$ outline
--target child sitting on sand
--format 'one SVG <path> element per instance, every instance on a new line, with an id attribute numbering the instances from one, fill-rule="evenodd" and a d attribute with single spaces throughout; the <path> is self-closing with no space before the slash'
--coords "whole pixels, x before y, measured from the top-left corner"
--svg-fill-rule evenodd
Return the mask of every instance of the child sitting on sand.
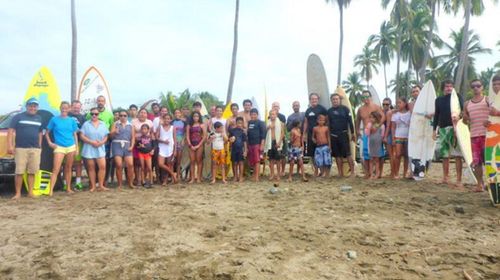
<path id="1" fill-rule="evenodd" d="M 244 159 L 246 158 L 247 150 L 247 135 L 243 129 L 244 121 L 243 117 L 236 117 L 236 127 L 229 129 L 229 140 L 231 144 L 231 158 L 233 170 L 234 180 L 236 182 L 243 182 L 244 170 Z"/>
<path id="2" fill-rule="evenodd" d="M 381 177 L 381 172 L 379 163 L 380 157 L 384 157 L 384 152 L 382 148 L 382 140 L 384 133 L 384 126 L 381 122 L 382 117 L 380 113 L 376 111 L 370 113 L 369 119 L 370 119 L 365 130 L 365 134 L 368 136 L 370 161 L 368 165 L 368 174 L 364 177 L 372 179 L 377 179 Z M 375 174 L 372 172 L 375 171 Z"/>
<path id="3" fill-rule="evenodd" d="M 281 166 L 280 162 L 281 158 L 281 153 L 283 145 L 285 126 L 280 120 L 277 120 L 277 111 L 273 110 L 270 113 L 270 118 L 269 123 L 267 126 L 267 131 L 265 145 L 265 150 L 267 154 L 268 158 L 270 162 L 270 175 L 269 179 L 279 181 L 281 177 Z M 275 176 L 274 167 L 275 165 L 277 169 L 277 173 Z"/>
<path id="4" fill-rule="evenodd" d="M 326 125 L 326 117 L 324 114 L 320 114 L 317 119 L 317 126 L 313 127 L 313 132 L 312 139 L 316 146 L 314 157 L 316 167 L 320 169 L 320 176 L 325 177 L 329 177 L 331 167 L 332 163 L 330 145 L 330 134 L 329 129 Z"/>
<path id="5" fill-rule="evenodd" d="M 213 126 L 215 131 L 209 136 L 209 140 L 212 144 L 212 179 L 211 184 L 215 184 L 218 169 L 220 168 L 222 176 L 222 182 L 226 185 L 226 175 L 225 168 L 226 160 L 226 155 L 224 147 L 225 141 L 226 143 L 228 139 L 224 131 L 223 123 L 216 121 Z"/>
<path id="6" fill-rule="evenodd" d="M 291 182 L 292 178 L 294 163 L 297 162 L 297 169 L 300 173 L 304 182 L 308 181 L 304 173 L 303 160 L 303 145 L 301 127 L 301 123 L 297 120 L 292 123 L 292 128 L 290 132 L 290 139 L 291 149 L 289 152 L 289 163 L 290 167 L 289 172 L 288 181 Z"/>
<path id="7" fill-rule="evenodd" d="M 152 185 L 152 155 L 154 152 L 153 145 L 153 141 L 150 135 L 150 128 L 148 124 L 143 124 L 141 127 L 141 137 L 137 140 L 138 159 L 139 157 L 142 172 L 140 173 L 142 186 L 150 188 Z"/>

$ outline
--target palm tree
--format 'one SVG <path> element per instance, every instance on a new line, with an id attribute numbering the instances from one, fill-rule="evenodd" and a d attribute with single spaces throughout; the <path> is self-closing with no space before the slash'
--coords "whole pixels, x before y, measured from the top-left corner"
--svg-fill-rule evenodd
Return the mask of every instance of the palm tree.
<path id="1" fill-rule="evenodd" d="M 481 82 L 484 88 L 484 92 L 488 92 L 490 81 L 491 77 L 495 74 L 495 69 L 493 68 L 488 68 L 484 71 L 481 71 L 477 77 Z"/>
<path id="2" fill-rule="evenodd" d="M 359 73 L 355 72 L 353 72 L 348 74 L 347 79 L 342 82 L 342 87 L 344 88 L 346 92 L 349 96 L 349 100 L 353 107 L 354 108 L 356 108 L 360 103 L 361 105 L 361 94 L 364 88 L 361 82 L 362 79 Z"/>
<path id="3" fill-rule="evenodd" d="M 400 75 L 395 79 L 391 80 L 391 81 L 388 87 L 392 89 L 391 91 L 393 94 L 394 92 L 397 97 L 399 97 L 403 96 L 408 97 L 409 91 L 413 86 L 417 84 L 417 82 L 414 77 L 412 72 L 406 71 L 407 72 L 400 73 Z"/>
<path id="4" fill-rule="evenodd" d="M 375 51 L 370 48 L 369 41 L 363 48 L 362 53 L 358 55 L 354 59 L 354 66 L 360 67 L 360 74 L 363 76 L 367 83 L 367 87 L 369 87 L 369 82 L 373 76 L 373 72 L 378 73 L 377 65 L 381 63 L 380 62 Z"/>
<path id="5" fill-rule="evenodd" d="M 389 21 L 385 21 L 380 25 L 380 30 L 378 34 L 370 35 L 369 39 L 370 45 L 375 43 L 374 50 L 383 66 L 385 86 L 386 97 L 388 97 L 388 89 L 386 69 L 386 65 L 390 63 L 392 58 L 395 47 L 396 34 L 395 29 Z"/>
<path id="6" fill-rule="evenodd" d="M 326 0 L 326 3 L 333 3 L 333 2 L 337 3 L 339 10 L 340 17 L 339 18 L 340 23 L 339 26 L 340 32 L 339 37 L 340 35 L 339 44 L 339 49 L 338 68 L 337 85 L 340 85 L 341 79 L 342 58 L 343 48 L 343 39 L 344 35 L 343 24 L 343 12 L 344 8 L 347 8 L 351 1 L 352 0 Z"/>
<path id="7" fill-rule="evenodd" d="M 77 92 L 76 86 L 77 88 L 76 80 L 77 72 L 76 74 L 77 62 L 77 28 L 76 24 L 75 5 L 75 0 L 71 0 L 71 15 L 72 37 L 72 41 L 71 62 L 71 100 L 75 100 L 76 98 L 76 90 Z"/>
<path id="8" fill-rule="evenodd" d="M 238 32 L 239 10 L 239 0 L 236 0 L 234 27 L 233 49 L 230 75 L 228 88 L 226 100 L 226 103 L 230 103 L 232 99 L 232 93 L 234 81 L 236 66 L 237 47 L 238 45 Z"/>

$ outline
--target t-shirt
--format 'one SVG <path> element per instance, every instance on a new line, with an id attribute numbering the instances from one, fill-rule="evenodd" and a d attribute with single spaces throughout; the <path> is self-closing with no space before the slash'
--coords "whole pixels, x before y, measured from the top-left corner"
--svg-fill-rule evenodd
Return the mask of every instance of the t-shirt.
<path id="1" fill-rule="evenodd" d="M 152 120 L 152 129 L 153 133 L 156 133 L 159 127 L 161 122 L 160 117 L 157 117 Z"/>
<path id="2" fill-rule="evenodd" d="M 32 115 L 26 112 L 17 114 L 13 117 L 10 123 L 10 127 L 16 131 L 15 136 L 15 142 L 16 148 L 40 148 L 39 143 L 39 134 L 43 129 L 41 116 L 37 114 Z"/>
<path id="3" fill-rule="evenodd" d="M 104 122 L 108 129 L 109 130 L 111 130 L 112 126 L 114 123 L 114 117 L 113 113 L 107 110 L 103 110 L 105 111 L 100 112 L 98 118 L 100 120 Z M 91 119 L 91 116 L 89 112 L 86 117 L 87 121 Z"/>
<path id="4" fill-rule="evenodd" d="M 183 140 L 184 139 L 185 131 L 187 126 L 186 122 L 180 119 L 174 119 L 172 122 L 172 126 L 175 127 L 176 131 L 176 140 L 179 141 Z"/>
<path id="5" fill-rule="evenodd" d="M 354 134 L 354 128 L 353 126 L 351 112 L 346 106 L 341 105 L 337 107 L 332 107 L 328 109 L 327 114 L 329 122 L 329 127 L 330 131 L 334 134 L 346 131 L 349 129 Z"/>
<path id="6" fill-rule="evenodd" d="M 231 144 L 231 149 L 234 150 L 242 150 L 244 146 L 244 142 L 248 141 L 247 140 L 247 136 L 242 128 L 241 128 L 236 127 L 229 130 L 229 137 L 235 137 L 235 141 Z"/>
<path id="7" fill-rule="evenodd" d="M 435 130 L 438 125 L 441 129 L 442 128 L 448 127 L 453 125 L 451 117 L 451 110 L 450 106 L 451 94 L 449 94 L 442 96 L 438 97 L 435 101 L 435 113 L 433 123 L 433 129 Z M 462 100 L 460 96 L 458 96 L 460 107 L 463 108 L 463 105 Z"/>
<path id="8" fill-rule="evenodd" d="M 395 123 L 396 127 L 395 132 L 393 132 L 395 137 L 400 138 L 408 138 L 409 134 L 409 128 L 411 116 L 411 113 L 412 112 L 408 111 L 404 113 L 399 112 L 395 112 L 392 116 L 392 117 L 391 121 Z"/>
<path id="9" fill-rule="evenodd" d="M 224 148 L 224 140 L 223 133 L 219 133 L 215 132 L 213 137 L 214 137 L 212 144 L 212 148 L 215 150 L 223 150 Z"/>
<path id="10" fill-rule="evenodd" d="M 137 150 L 141 153 L 145 154 L 150 153 L 153 149 L 153 143 L 151 137 L 147 136 L 142 136 L 138 139 L 137 144 Z"/>
<path id="11" fill-rule="evenodd" d="M 52 131 L 54 137 L 54 141 L 56 145 L 63 147 L 69 147 L 75 145 L 74 133 L 78 131 L 78 126 L 76 121 L 71 117 L 67 116 L 69 117 L 54 116 L 49 122 L 47 129 Z"/>
<path id="12" fill-rule="evenodd" d="M 153 125 L 153 124 L 151 120 L 147 119 L 143 122 L 142 122 L 137 118 L 132 120 L 132 124 L 135 130 L 135 134 L 137 139 L 141 137 L 142 136 L 141 127 L 143 124 L 147 124 L 149 126 L 150 130 L 151 133 Z"/>
<path id="13" fill-rule="evenodd" d="M 303 127 L 304 117 L 305 119 L 305 113 L 303 112 L 299 112 L 295 113 L 295 112 L 290 115 L 289 114 L 286 124 L 288 132 L 289 131 L 291 131 L 293 127 L 292 128 L 292 124 L 296 121 L 298 121 L 299 122 L 301 127 Z"/>
<path id="14" fill-rule="evenodd" d="M 69 111 L 68 116 L 73 118 L 76 122 L 78 127 L 79 130 L 85 122 L 86 121 L 86 117 L 82 114 L 75 114 Z"/>
<path id="15" fill-rule="evenodd" d="M 308 126 L 308 132 L 307 130 L 308 136 L 310 136 L 311 138 L 313 129 L 317 124 L 317 119 L 318 115 L 322 114 L 327 115 L 327 111 L 323 106 L 318 104 L 316 107 L 310 107 L 306 110 L 305 115 L 306 120 L 307 118 Z"/>
<path id="16" fill-rule="evenodd" d="M 248 123 L 247 135 L 248 137 L 248 145 L 254 145 L 261 144 L 261 141 L 265 139 L 266 137 L 266 126 L 264 122 L 259 120 L 250 120 Z"/>

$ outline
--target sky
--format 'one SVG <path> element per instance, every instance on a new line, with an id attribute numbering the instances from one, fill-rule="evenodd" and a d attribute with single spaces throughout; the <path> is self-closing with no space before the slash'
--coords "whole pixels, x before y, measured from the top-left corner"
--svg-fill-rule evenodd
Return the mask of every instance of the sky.
<path id="1" fill-rule="evenodd" d="M 114 107 L 140 104 L 150 99 L 158 98 L 161 92 L 180 92 L 187 88 L 192 92 L 207 91 L 225 101 L 229 77 L 233 40 L 234 0 L 151 0 L 145 1 L 123 0 L 76 0 L 76 12 L 78 31 L 77 85 L 88 66 L 94 65 L 103 73 L 110 89 Z M 255 96 L 260 108 L 264 107 L 264 92 L 267 92 L 268 102 L 280 101 L 282 113 L 291 113 L 291 102 L 299 100 L 304 111 L 307 106 L 306 62 L 309 54 L 316 53 L 322 58 L 331 92 L 335 89 L 337 76 L 339 20 L 338 7 L 321 0 L 274 0 L 270 1 L 240 0 L 239 38 L 236 73 L 232 100 L 241 104 L 241 100 Z M 0 0 L 0 96 L 0 114 L 19 108 L 32 77 L 41 66 L 49 66 L 56 79 L 63 100 L 70 100 L 71 31 L 70 1 L 50 0 L 40 1 L 30 0 L 16 1 Z M 380 24 L 388 18 L 389 12 L 382 9 L 378 0 L 356 0 L 345 11 L 345 29 L 342 77 L 355 70 L 352 59 L 361 51 L 369 36 L 378 32 Z M 477 68 L 483 70 L 500 60 L 500 47 L 494 46 L 500 38 L 498 19 L 500 5 L 496 6 L 485 0 L 486 10 L 483 16 L 471 18 L 471 28 L 480 35 L 482 45 L 493 50 L 492 54 L 477 57 Z M 451 30 L 458 30 L 463 24 L 463 15 L 451 16 L 441 13 L 438 18 L 439 35 L 448 42 Z M 385 93 L 381 66 L 380 72 L 371 82 L 383 98 Z M 388 68 L 388 75 L 395 75 L 395 63 Z"/>

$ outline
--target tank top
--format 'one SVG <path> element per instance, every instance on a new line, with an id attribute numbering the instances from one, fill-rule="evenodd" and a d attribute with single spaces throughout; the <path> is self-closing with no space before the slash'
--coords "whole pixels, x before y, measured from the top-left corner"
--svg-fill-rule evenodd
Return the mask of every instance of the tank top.
<path id="1" fill-rule="evenodd" d="M 176 129 L 176 140 L 179 142 L 183 140 L 184 139 L 185 131 L 186 126 L 184 121 L 179 119 L 174 119 L 172 122 L 172 127 L 173 125 Z"/>
<path id="2" fill-rule="evenodd" d="M 190 140 L 192 145 L 195 146 L 199 144 L 201 142 L 202 138 L 202 127 L 200 126 L 190 126 L 190 131 L 189 129 L 190 136 Z"/>
<path id="3" fill-rule="evenodd" d="M 470 100 L 467 105 L 467 109 L 469 114 L 470 124 L 471 137 L 483 136 L 486 135 L 486 129 L 483 124 L 488 119 L 489 111 L 489 107 L 484 96 L 479 102 L 474 102 Z"/>
<path id="4" fill-rule="evenodd" d="M 215 150 L 223 150 L 224 148 L 224 141 L 223 134 L 221 133 L 216 133 L 218 132 L 214 133 L 214 137 L 212 145 L 212 148 Z"/>
<path id="5" fill-rule="evenodd" d="M 159 147 L 160 153 L 162 156 L 169 157 L 173 154 L 173 142 L 174 144 L 173 126 L 170 126 L 168 130 L 164 130 L 166 129 L 161 124 L 159 128 L 160 130 L 159 140 L 165 141 L 166 139 L 168 142 L 168 144 L 164 143 L 163 142 L 159 143 Z"/>

